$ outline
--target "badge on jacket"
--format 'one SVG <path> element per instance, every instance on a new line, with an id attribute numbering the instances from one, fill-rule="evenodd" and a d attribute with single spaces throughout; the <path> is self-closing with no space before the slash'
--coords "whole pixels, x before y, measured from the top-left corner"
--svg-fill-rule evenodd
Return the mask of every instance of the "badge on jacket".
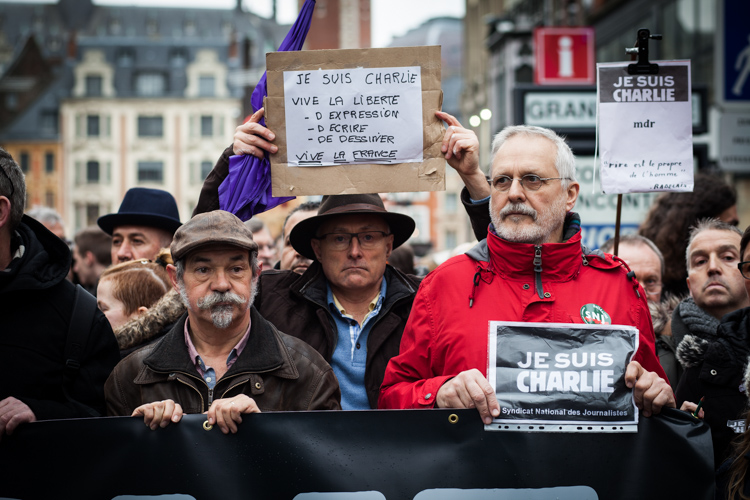
<path id="1" fill-rule="evenodd" d="M 582 306 L 580 310 L 580 314 L 583 321 L 588 324 L 612 324 L 610 315 L 600 306 L 594 303 L 590 303 Z"/>

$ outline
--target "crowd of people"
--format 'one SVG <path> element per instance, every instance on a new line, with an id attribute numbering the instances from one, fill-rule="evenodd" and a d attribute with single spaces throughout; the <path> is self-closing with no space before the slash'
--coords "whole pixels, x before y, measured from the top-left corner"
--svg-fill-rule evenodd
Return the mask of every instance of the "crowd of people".
<path id="1" fill-rule="evenodd" d="M 20 426 L 39 420 L 101 416 L 138 416 L 153 430 L 179 421 L 184 414 L 206 413 L 208 422 L 226 433 L 237 433 L 243 414 L 266 411 L 399 409 L 406 408 L 476 408 L 486 424 L 501 414 L 494 386 L 487 379 L 487 322 L 584 323 L 582 306 L 594 304 L 606 313 L 608 323 L 638 328 L 638 348 L 625 368 L 624 381 L 645 418 L 672 406 L 695 412 L 697 401 L 704 400 L 699 415 L 711 428 L 721 493 L 733 499 L 744 493 L 750 446 L 750 432 L 745 433 L 750 382 L 750 229 L 739 231 L 734 189 L 715 177 L 700 178 L 693 193 L 667 193 L 658 198 L 637 234 L 623 237 L 614 256 L 614 241 L 592 250 L 581 244 L 581 218 L 574 210 L 579 191 L 573 153 L 565 140 L 550 130 L 531 126 L 508 126 L 493 139 L 489 178 L 480 170 L 477 136 L 448 114 L 436 111 L 436 118 L 447 123 L 441 152 L 466 185 L 461 195 L 478 243 L 465 253 L 454 256 L 424 276 L 415 274 L 413 253 L 406 244 L 416 227 L 412 217 L 388 210 L 379 194 L 325 195 L 320 203 L 303 203 L 287 214 L 277 244 L 266 226 L 256 218 L 245 222 L 219 208 L 218 187 L 228 174 L 229 156 L 240 154 L 260 156 L 277 152 L 272 132 L 260 124 L 262 109 L 239 128 L 206 180 L 192 218 L 183 225 L 174 198 L 162 189 L 134 188 L 127 191 L 117 212 L 100 217 L 97 226 L 79 230 L 72 241 L 65 241 L 64 222 L 48 210 L 25 213 L 25 177 L 12 157 L 0 148 L 0 361 L 12 376 L 0 385 L 0 441 Z"/>

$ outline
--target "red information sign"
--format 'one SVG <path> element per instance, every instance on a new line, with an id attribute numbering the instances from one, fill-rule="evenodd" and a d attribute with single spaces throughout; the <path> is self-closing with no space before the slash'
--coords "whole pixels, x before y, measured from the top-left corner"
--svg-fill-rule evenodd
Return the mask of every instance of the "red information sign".
<path id="1" fill-rule="evenodd" d="M 595 52 L 594 29 L 590 27 L 543 27 L 534 29 L 534 39 L 536 55 L 535 72 L 535 83 L 541 85 L 554 85 L 569 84 L 582 85 L 595 83 Z"/>

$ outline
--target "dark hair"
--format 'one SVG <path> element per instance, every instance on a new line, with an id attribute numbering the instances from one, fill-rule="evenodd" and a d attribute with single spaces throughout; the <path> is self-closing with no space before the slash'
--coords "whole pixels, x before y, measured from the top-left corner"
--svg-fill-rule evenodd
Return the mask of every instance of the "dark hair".
<path id="1" fill-rule="evenodd" d="M 23 216 L 26 202 L 26 189 L 24 175 L 20 168 L 9 153 L 0 147 L 0 180 L 0 196 L 5 196 L 10 200 L 11 208 L 9 229 L 13 232 L 19 225 Z"/>
<path id="2" fill-rule="evenodd" d="M 698 235 L 705 231 L 712 230 L 716 230 L 733 232 L 740 236 L 743 233 L 735 226 L 724 222 L 714 218 L 706 218 L 698 221 L 695 225 L 690 228 L 690 231 L 685 256 L 686 269 L 689 270 L 690 266 L 690 261 L 689 250 L 693 242 Z"/>
<path id="3" fill-rule="evenodd" d="M 111 245 L 112 237 L 97 226 L 89 226 L 78 231 L 74 237 L 74 242 L 80 256 L 85 256 L 86 252 L 91 252 L 99 264 L 106 266 L 111 265 Z"/>
<path id="4" fill-rule="evenodd" d="M 403 244 L 392 251 L 388 261 L 389 264 L 400 271 L 405 274 L 415 274 L 414 258 L 415 256 L 414 252 L 411 246 L 407 244 Z"/>
<path id="5" fill-rule="evenodd" d="M 663 278 L 664 290 L 675 295 L 687 294 L 685 253 L 688 245 L 689 229 L 700 219 L 717 217 L 723 212 L 736 204 L 736 194 L 735 189 L 718 176 L 706 174 L 696 174 L 694 182 L 694 191 L 690 193 L 664 193 L 656 199 L 639 229 L 638 233 L 654 242 L 664 255 L 666 266 Z"/>
<path id="6" fill-rule="evenodd" d="M 285 228 L 286 230 L 286 225 L 290 217 L 295 213 L 301 211 L 313 211 L 317 212 L 320 207 L 320 202 L 314 202 L 305 202 L 299 205 L 290 211 L 287 215 L 282 226 L 282 233 L 281 235 L 282 239 L 286 237 L 286 234 L 284 234 Z"/>
<path id="7" fill-rule="evenodd" d="M 740 248 L 740 260 L 743 260 L 745 251 L 748 246 L 750 242 L 750 226 L 748 226 L 745 230 L 742 236 Z"/>

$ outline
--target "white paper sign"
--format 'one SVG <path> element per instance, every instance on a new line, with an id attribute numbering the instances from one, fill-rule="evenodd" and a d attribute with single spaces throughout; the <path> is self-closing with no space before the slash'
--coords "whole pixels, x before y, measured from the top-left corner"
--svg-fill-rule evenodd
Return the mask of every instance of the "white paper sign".
<path id="1" fill-rule="evenodd" d="M 659 66 L 659 73 L 654 75 L 630 75 L 627 70 L 628 63 L 598 63 L 599 139 L 601 155 L 601 184 L 604 192 L 616 194 L 638 192 L 667 191 L 685 192 L 693 191 L 692 111 L 690 61 L 655 61 Z"/>
<path id="2" fill-rule="evenodd" d="M 288 162 L 290 166 L 329 166 L 341 164 L 393 164 L 423 161 L 423 144 L 421 67 L 416 66 L 391 68 L 363 68 L 336 70 L 300 71 L 284 71 L 284 95 Z"/>

